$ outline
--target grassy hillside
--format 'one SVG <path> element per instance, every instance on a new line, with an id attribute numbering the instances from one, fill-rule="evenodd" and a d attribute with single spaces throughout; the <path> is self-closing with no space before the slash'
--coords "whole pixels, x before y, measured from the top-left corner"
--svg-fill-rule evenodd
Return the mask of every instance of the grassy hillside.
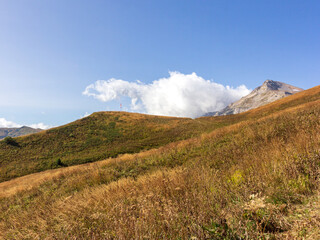
<path id="1" fill-rule="evenodd" d="M 81 119 L 70 124 L 24 137 L 16 138 L 16 144 L 11 145 L 4 142 L 0 142 L 0 182 L 28 174 L 56 168 L 97 161 L 127 153 L 133 153 L 165 145 L 169 143 L 197 136 L 205 132 L 251 119 L 258 119 L 278 111 L 316 100 L 320 98 L 320 87 L 316 87 L 311 89 L 280 100 L 257 109 L 246 112 L 241 114 L 217 117 L 205 117 L 197 119 L 164 117 L 130 113 L 120 112 L 101 112 L 95 113 L 88 117 Z"/>
<path id="2" fill-rule="evenodd" d="M 18 186 L 20 181 L 29 186 L 19 192 L 10 192 L 10 182 L 0 183 L 0 190 L 7 190 L 0 199 L 0 234 L 4 239 L 191 239 L 319 239 L 320 235 L 319 185 L 320 173 L 320 97 L 309 97 L 320 93 L 318 87 L 287 99 L 241 115 L 237 119 L 228 117 L 222 125 L 237 121 L 238 123 L 218 129 L 200 136 L 141 153 L 124 155 L 118 158 L 110 159 L 97 163 L 70 168 L 63 168 L 14 180 Z M 47 182 L 36 181 L 45 173 Z M 209 117 L 202 121 L 210 121 Z"/>
<path id="3" fill-rule="evenodd" d="M 133 153 L 161 146 L 171 142 L 181 140 L 198 135 L 215 127 L 215 124 L 184 118 L 173 118 L 121 112 L 98 112 L 67 125 L 24 137 L 15 138 L 16 143 L 10 144 L 4 142 L 0 142 L 0 181 L 4 181 L 16 177 L 32 173 L 54 168 L 96 161 L 126 153 Z"/>

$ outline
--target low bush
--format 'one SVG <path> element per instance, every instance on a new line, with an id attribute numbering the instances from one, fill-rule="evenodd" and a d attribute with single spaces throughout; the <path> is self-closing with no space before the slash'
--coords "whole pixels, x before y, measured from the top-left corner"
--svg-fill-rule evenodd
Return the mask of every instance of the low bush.
<path id="1" fill-rule="evenodd" d="M 14 138 L 13 138 L 9 136 L 5 138 L 4 137 L 4 142 L 8 145 L 15 146 L 19 146 L 19 145 Z"/>

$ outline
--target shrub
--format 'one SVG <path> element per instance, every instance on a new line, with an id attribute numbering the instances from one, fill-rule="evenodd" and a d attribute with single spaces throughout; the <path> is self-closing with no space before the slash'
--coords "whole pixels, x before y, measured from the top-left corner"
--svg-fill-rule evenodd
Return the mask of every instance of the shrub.
<path id="1" fill-rule="evenodd" d="M 61 167 L 68 166 L 62 162 L 60 158 L 57 159 L 51 162 L 50 167 L 52 169 Z"/>
<path id="2" fill-rule="evenodd" d="M 19 146 L 19 145 L 14 138 L 13 138 L 9 136 L 5 138 L 4 137 L 4 142 L 8 145 L 15 146 Z"/>
<path id="3" fill-rule="evenodd" d="M 64 165 L 59 157 L 56 161 L 56 164 L 59 166 L 63 166 Z"/>

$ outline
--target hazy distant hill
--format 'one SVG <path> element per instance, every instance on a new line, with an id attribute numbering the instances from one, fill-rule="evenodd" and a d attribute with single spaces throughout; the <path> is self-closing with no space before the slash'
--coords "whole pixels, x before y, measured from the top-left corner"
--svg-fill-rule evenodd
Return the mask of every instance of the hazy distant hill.
<path id="1" fill-rule="evenodd" d="M 12 137 L 16 137 L 30 134 L 35 133 L 42 131 L 44 130 L 40 129 L 35 129 L 30 127 L 24 126 L 20 128 L 0 128 L 0 139 L 2 139 L 8 136 Z"/>
<path id="2" fill-rule="evenodd" d="M 284 83 L 276 81 L 270 80 L 266 80 L 263 85 L 256 88 L 251 93 L 237 101 L 229 105 L 221 111 L 215 112 L 209 112 L 204 116 L 217 116 L 235 114 L 243 112 L 262 106 L 298 92 L 303 91 L 303 89 Z"/>

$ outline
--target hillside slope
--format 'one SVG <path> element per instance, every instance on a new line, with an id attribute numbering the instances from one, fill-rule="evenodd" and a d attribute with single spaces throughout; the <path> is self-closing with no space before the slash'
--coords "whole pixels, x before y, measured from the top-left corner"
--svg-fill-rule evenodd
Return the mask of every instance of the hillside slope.
<path id="1" fill-rule="evenodd" d="M 36 133 L 44 130 L 40 129 L 35 129 L 30 127 L 24 126 L 20 128 L 0 128 L 0 140 L 8 136 L 13 137 L 23 136 L 26 135 Z"/>
<path id="2" fill-rule="evenodd" d="M 137 154 L 123 156 L 94 164 L 76 167 L 72 171 L 67 168 L 55 170 L 55 177 L 35 186 L 31 189 L 0 197 L 0 235 L 7 239 L 21 239 L 25 238 L 42 239 L 48 238 L 61 239 L 231 239 L 318 239 L 320 220 L 317 215 L 320 163 L 320 95 L 320 87 L 316 87 L 265 106 L 239 115 L 238 123 L 217 129 L 198 137 L 171 144 L 160 148 Z M 5 182 L 0 184 L 0 189 L 7 187 Z M 206 122 L 216 118 L 203 118 Z M 227 117 L 228 122 L 236 121 Z M 35 175 L 30 184 L 38 177 Z"/>
<path id="3" fill-rule="evenodd" d="M 253 110 L 239 114 L 215 117 L 204 117 L 196 119 L 164 117 L 140 114 L 120 112 L 101 112 L 95 113 L 88 117 L 63 126 L 24 137 L 15 138 L 19 146 L 10 146 L 0 141 L 0 182 L 24 175 L 49 169 L 79 164 L 96 161 L 126 153 L 133 153 L 165 145 L 169 143 L 193 137 L 212 130 L 251 119 L 257 119 L 275 112 L 304 103 L 317 100 L 320 96 L 320 86 L 293 95 Z"/>
<path id="4" fill-rule="evenodd" d="M 251 109 L 254 109 L 267 104 L 288 96 L 292 95 L 299 92 L 303 91 L 303 89 L 284 83 L 277 81 L 270 80 L 266 80 L 263 84 L 255 89 L 249 94 L 243 97 L 239 100 L 233 103 L 232 103 L 222 110 L 217 112 L 208 113 L 204 116 L 220 116 L 225 115 L 236 114 L 247 111 Z"/>
<path id="5" fill-rule="evenodd" d="M 87 117 L 61 127 L 50 129 L 36 134 L 15 138 L 16 144 L 12 145 L 0 141 L 0 182 L 20 176 L 49 169 L 96 161 L 126 153 L 132 153 L 157 147 L 176 141 L 199 135 L 205 131 L 209 131 L 216 127 L 212 122 L 195 120 L 186 118 L 163 117 L 132 113 L 120 112 L 98 112 Z"/>

